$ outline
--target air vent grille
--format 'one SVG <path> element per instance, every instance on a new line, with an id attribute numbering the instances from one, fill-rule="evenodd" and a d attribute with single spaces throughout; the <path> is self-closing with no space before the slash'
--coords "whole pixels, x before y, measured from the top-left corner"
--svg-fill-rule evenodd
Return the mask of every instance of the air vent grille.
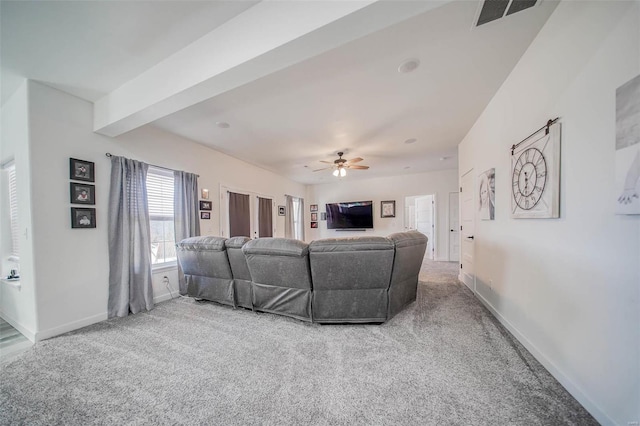
<path id="1" fill-rule="evenodd" d="M 512 14 L 535 6 L 538 0 L 484 0 L 478 18 L 476 27 Z"/>

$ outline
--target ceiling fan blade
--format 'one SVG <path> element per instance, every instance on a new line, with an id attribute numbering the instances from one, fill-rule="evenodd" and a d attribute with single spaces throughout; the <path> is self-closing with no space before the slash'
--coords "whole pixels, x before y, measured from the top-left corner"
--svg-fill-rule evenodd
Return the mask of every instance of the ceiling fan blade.
<path id="1" fill-rule="evenodd" d="M 311 171 L 316 172 L 324 170 L 331 169 L 331 167 L 327 167 L 325 168 L 318 169 L 314 170 Z"/>
<path id="2" fill-rule="evenodd" d="M 351 165 L 353 166 L 346 166 L 350 169 L 354 169 L 363 170 L 369 169 L 369 166 Z"/>
<path id="3" fill-rule="evenodd" d="M 330 161 L 320 160 L 319 162 L 325 163 L 328 164 L 334 164 L 334 162 Z"/>
<path id="4" fill-rule="evenodd" d="M 352 159 L 348 160 L 347 159 L 347 163 L 351 164 L 356 163 L 362 161 L 363 161 L 363 159 L 359 157 L 355 158 Z"/>

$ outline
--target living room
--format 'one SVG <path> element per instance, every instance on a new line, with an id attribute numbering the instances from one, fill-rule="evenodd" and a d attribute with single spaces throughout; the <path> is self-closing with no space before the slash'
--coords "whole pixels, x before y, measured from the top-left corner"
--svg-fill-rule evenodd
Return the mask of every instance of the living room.
<path id="1" fill-rule="evenodd" d="M 448 260 L 447 202 L 449 193 L 458 191 L 462 177 L 470 171 L 474 177 L 495 167 L 495 220 L 475 222 L 472 290 L 475 296 L 600 424 L 628 425 L 640 421 L 640 296 L 640 216 L 615 214 L 615 183 L 616 90 L 640 74 L 640 5 L 639 1 L 583 2 L 566 1 L 535 6 L 550 8 L 539 29 L 487 99 L 456 142 L 452 152 L 433 148 L 444 160 L 428 171 L 416 171 L 397 164 L 399 172 L 371 178 L 363 171 L 354 170 L 344 179 L 334 178 L 331 173 L 296 170 L 318 180 L 311 183 L 293 179 L 153 125 L 140 125 L 113 137 L 96 132 L 96 111 L 94 103 L 26 75 L 3 100 L 0 162 L 14 161 L 17 181 L 21 285 L 0 284 L 0 315 L 35 343 L 106 320 L 109 274 L 107 216 L 110 170 L 105 152 L 199 175 L 199 187 L 209 189 L 214 208 L 210 220 L 200 220 L 201 235 L 221 235 L 219 194 L 223 186 L 271 195 L 276 205 L 285 205 L 285 193 L 305 199 L 305 241 L 343 235 L 327 230 L 322 220 L 317 228 L 311 229 L 309 205 L 370 199 L 374 205 L 374 229 L 366 235 L 384 235 L 404 230 L 404 198 L 412 195 L 435 194 L 439 211 L 436 260 Z M 562 127 L 559 219 L 511 219 L 511 147 L 557 116 Z M 73 230 L 69 223 L 69 157 L 95 162 L 96 229 Z M 153 273 L 154 298 L 157 303 L 176 296 L 177 270 L 171 269 Z M 394 151 L 412 147 L 402 139 L 384 150 L 378 147 L 365 156 L 355 149 L 345 157 L 362 156 L 372 168 L 394 158 Z M 319 168 L 347 143 L 337 140 L 297 163 Z M 2 214 L 2 273 L 6 276 L 10 270 L 7 216 Z M 396 218 L 381 218 L 378 209 L 382 200 L 396 200 Z M 285 216 L 275 216 L 275 236 L 284 236 Z M 429 58 L 421 58 L 420 71 L 428 70 Z M 236 121 L 227 118 L 232 127 L 218 131 L 234 131 Z M 173 293 L 164 285 L 163 276 L 168 276 Z M 3 51 L 7 39 L 3 12 Z M 511 17 L 526 20 L 526 10 Z M 3 174 L 3 206 L 6 199 L 5 179 Z M 456 101 L 466 109 L 464 97 Z"/>

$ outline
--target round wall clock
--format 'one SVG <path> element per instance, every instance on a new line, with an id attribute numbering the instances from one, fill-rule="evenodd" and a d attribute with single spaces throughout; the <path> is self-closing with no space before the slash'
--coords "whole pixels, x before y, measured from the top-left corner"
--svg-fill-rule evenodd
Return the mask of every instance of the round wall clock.
<path id="1" fill-rule="evenodd" d="M 512 212 L 512 218 L 559 218 L 560 143 L 560 123 L 553 123 L 545 127 L 512 148 L 511 172 Z"/>
<path id="2" fill-rule="evenodd" d="M 512 172 L 512 188 L 514 200 L 518 207 L 525 210 L 529 210 L 535 207 L 540 201 L 545 188 L 547 174 L 546 161 L 543 153 L 539 150 L 535 148 L 528 148 L 520 154 L 515 164 L 515 167 Z"/>

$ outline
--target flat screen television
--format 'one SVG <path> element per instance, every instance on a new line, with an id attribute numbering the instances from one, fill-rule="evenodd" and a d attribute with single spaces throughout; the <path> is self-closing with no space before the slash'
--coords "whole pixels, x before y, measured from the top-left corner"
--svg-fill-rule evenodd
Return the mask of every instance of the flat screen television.
<path id="1" fill-rule="evenodd" d="M 372 201 L 352 201 L 354 202 L 332 203 L 326 203 L 327 223 L 327 229 L 369 229 L 373 228 L 373 205 Z"/>

